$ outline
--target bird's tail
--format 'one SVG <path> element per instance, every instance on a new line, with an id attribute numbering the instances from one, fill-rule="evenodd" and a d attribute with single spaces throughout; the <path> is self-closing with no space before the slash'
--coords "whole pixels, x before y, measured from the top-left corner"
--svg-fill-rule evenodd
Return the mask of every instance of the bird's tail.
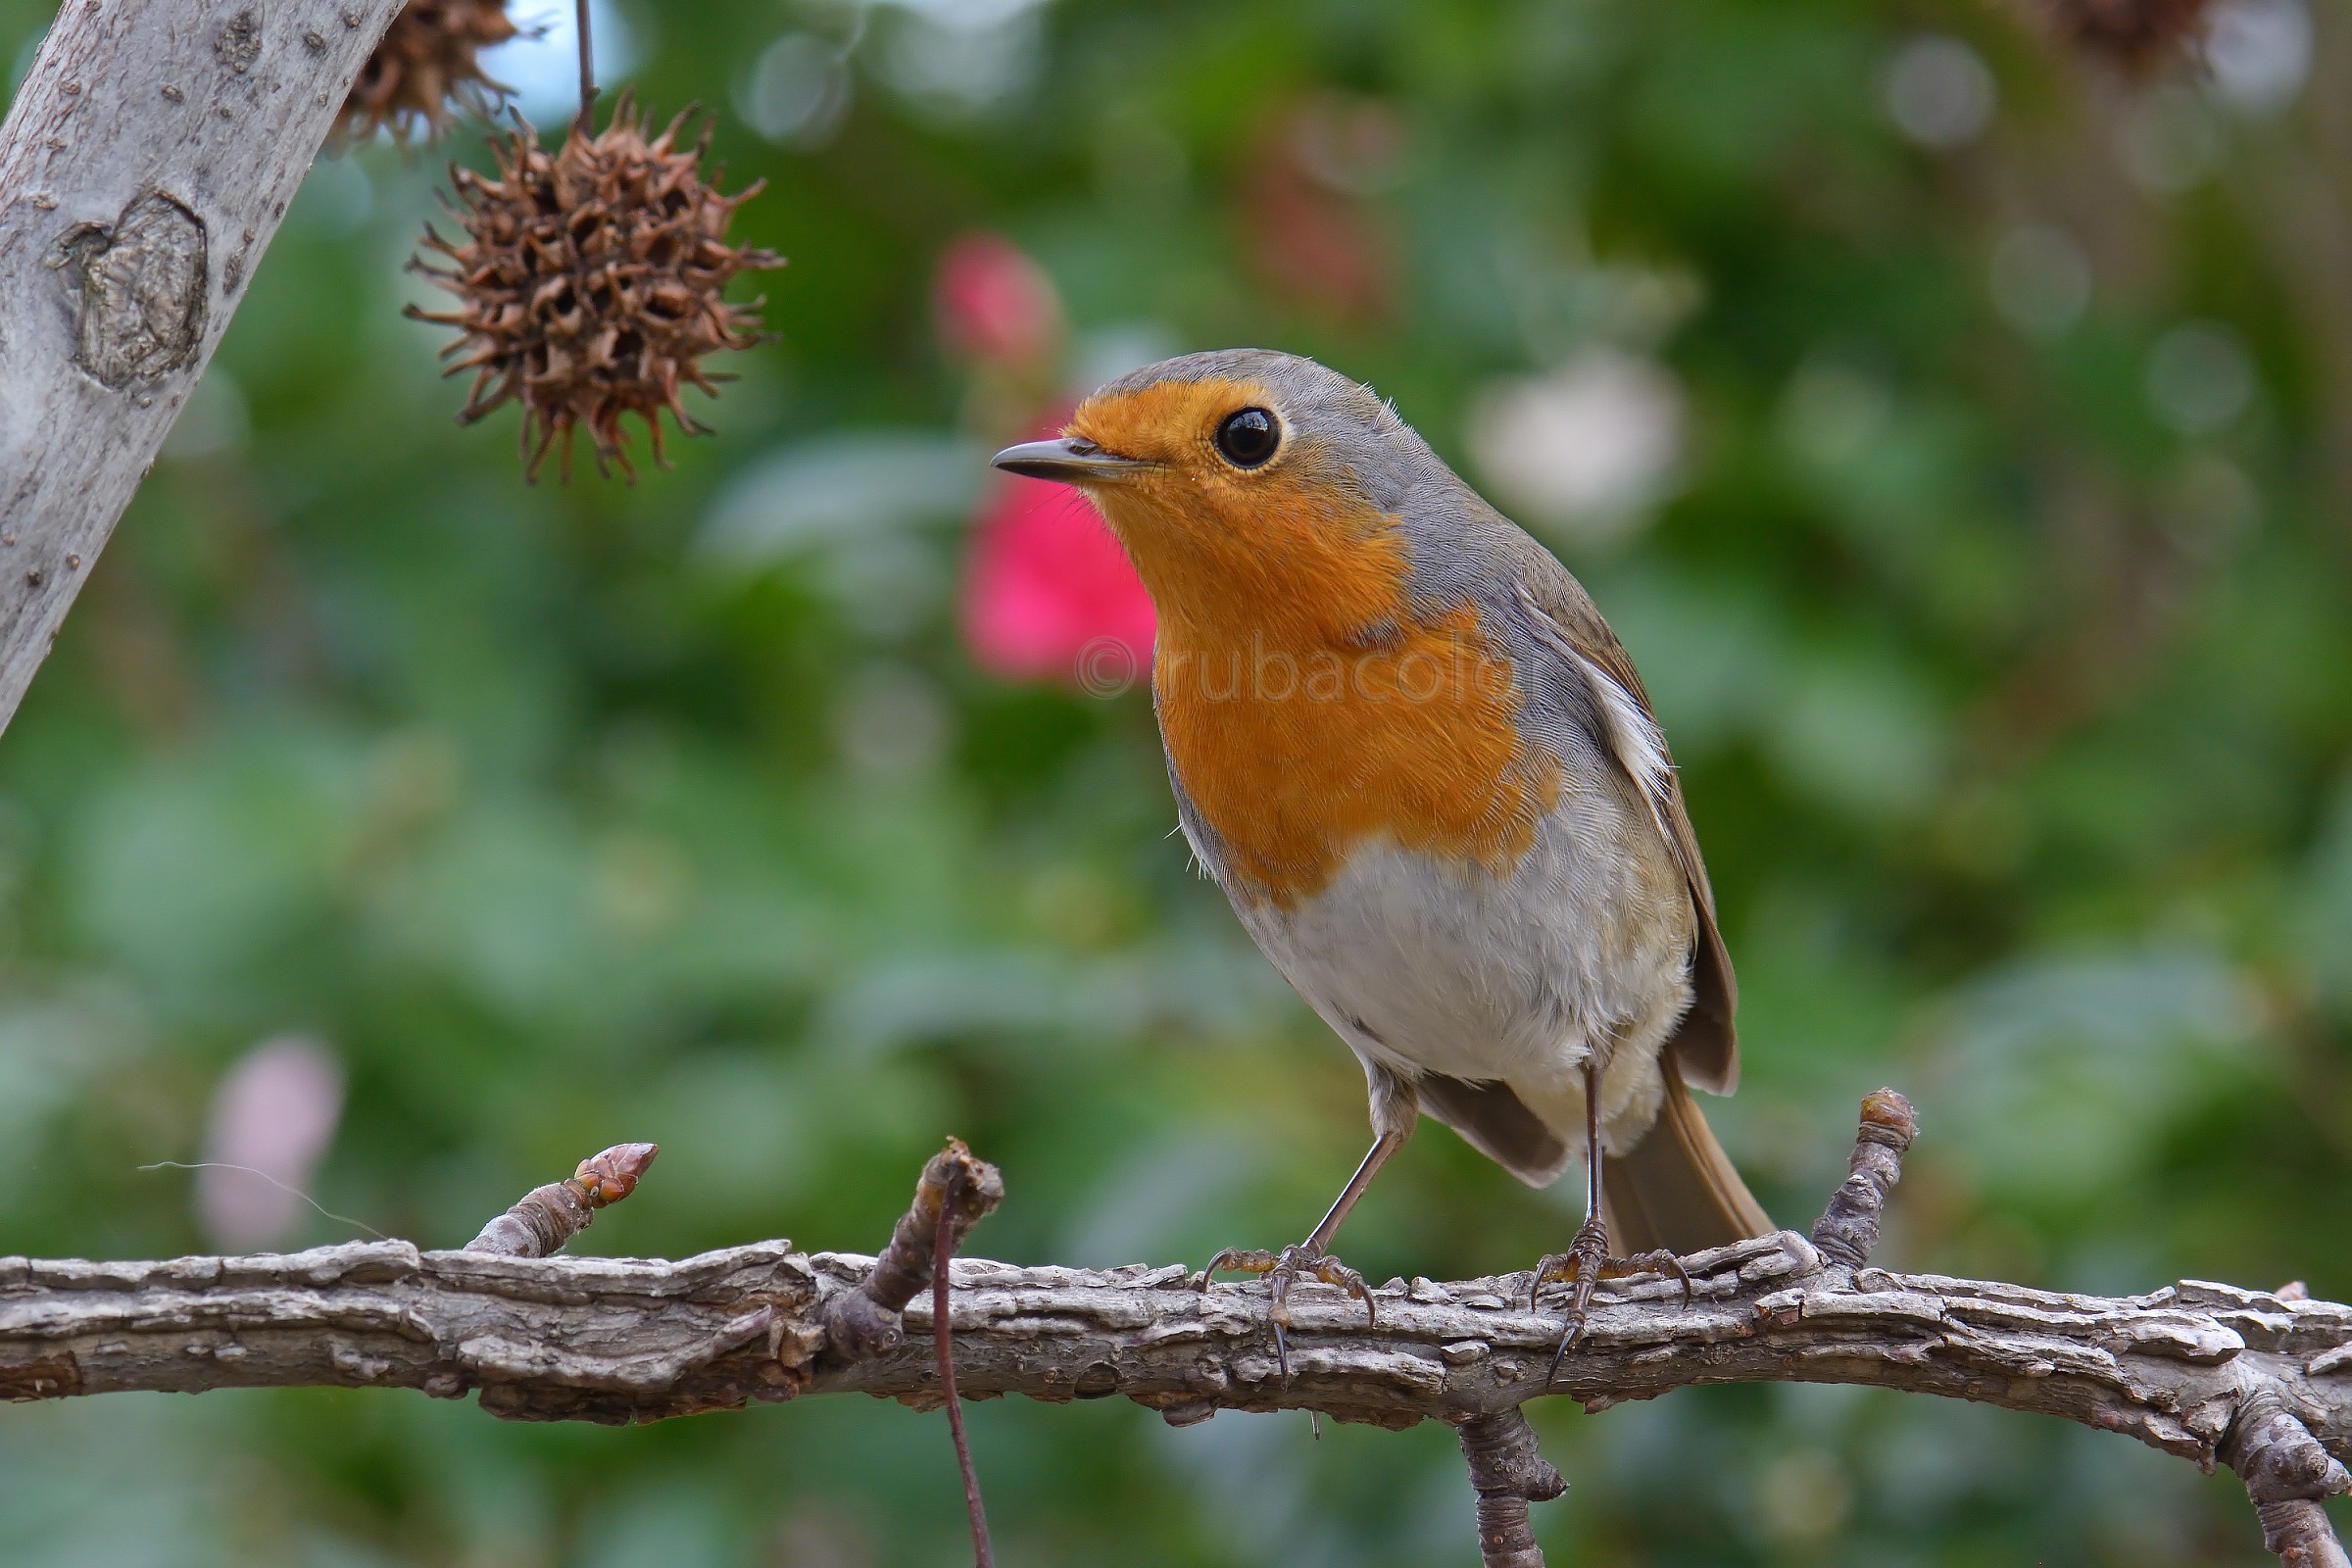
<path id="1" fill-rule="evenodd" d="M 1656 1122 L 1633 1152 L 1604 1161 L 1603 1186 L 1612 1244 L 1621 1256 L 1660 1249 L 1687 1253 L 1775 1232 L 1777 1228 L 1742 1181 L 1668 1057 L 1665 1094 Z"/>

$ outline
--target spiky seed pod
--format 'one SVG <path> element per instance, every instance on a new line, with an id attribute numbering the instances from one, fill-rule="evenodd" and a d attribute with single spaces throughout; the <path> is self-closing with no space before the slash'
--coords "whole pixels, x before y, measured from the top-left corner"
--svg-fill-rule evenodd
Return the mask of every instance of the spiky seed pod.
<path id="1" fill-rule="evenodd" d="M 333 135 L 341 142 L 362 141 L 385 125 L 403 142 L 420 126 L 428 136 L 438 136 L 458 111 L 488 114 L 511 89 L 487 76 L 478 65 L 478 52 L 516 37 L 518 29 L 507 14 L 507 0 L 408 0 L 362 70 L 337 118 Z"/>
<path id="2" fill-rule="evenodd" d="M 649 142 L 641 114 L 624 95 L 606 130 L 590 138 L 576 126 L 557 153 L 545 151 L 528 122 L 492 142 L 499 170 L 491 178 L 452 166 L 462 242 L 445 241 L 429 225 L 422 243 L 454 265 L 412 264 L 459 298 L 460 309 L 443 315 L 409 306 L 408 316 L 460 328 L 461 336 L 444 351 L 449 373 L 477 372 L 460 422 L 472 423 L 512 398 L 523 407 L 521 441 L 527 475 L 534 478 L 552 443 L 561 437 L 566 475 L 573 428 L 585 426 L 603 471 L 610 459 L 633 481 L 620 421 L 632 414 L 646 420 L 656 462 L 665 466 L 660 413 L 666 409 L 684 433 L 704 433 L 679 401 L 685 384 L 716 395 L 715 379 L 700 363 L 714 351 L 748 349 L 760 341 L 759 302 L 729 305 L 721 292 L 736 273 L 785 265 L 773 253 L 724 242 L 734 211 L 764 183 L 725 197 L 699 173 L 710 127 L 686 148 L 677 145 L 691 107 Z"/>
<path id="3" fill-rule="evenodd" d="M 2190 54 L 2204 33 L 2211 0 L 2027 0 L 2027 10 L 2047 28 L 2076 48 L 2104 59 L 2136 75 Z"/>

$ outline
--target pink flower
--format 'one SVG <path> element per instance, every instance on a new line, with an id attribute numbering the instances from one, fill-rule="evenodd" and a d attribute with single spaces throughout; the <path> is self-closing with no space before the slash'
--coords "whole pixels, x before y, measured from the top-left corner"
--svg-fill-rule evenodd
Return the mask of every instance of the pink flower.
<path id="1" fill-rule="evenodd" d="M 1011 679 L 1052 679 L 1070 682 L 1100 694 L 1133 683 L 1149 662 L 1156 624 L 1151 601 L 1121 547 L 1092 506 L 1067 486 L 1006 474 L 1000 482 L 978 519 L 963 586 L 962 616 L 966 642 L 977 664 L 994 674 Z"/>
<path id="2" fill-rule="evenodd" d="M 962 618 L 968 648 L 979 666 L 1003 678 L 1063 680 L 1100 695 L 1125 688 L 1139 677 L 1150 658 L 1155 622 L 1149 598 L 1115 538 L 1084 499 L 1065 486 L 1006 475 L 998 479 L 978 514 L 962 591 Z M 947 345 L 976 363 L 977 381 L 1006 413 L 1034 409 L 1038 387 L 1052 384 L 1065 335 L 1060 305 L 1051 280 L 1029 257 L 1001 235 L 974 231 L 956 240 L 940 257 L 932 297 L 939 329 Z M 1065 407 L 1034 433 L 1053 435 L 1069 412 Z"/>
<path id="3" fill-rule="evenodd" d="M 1037 364 L 1053 357 L 1063 335 L 1061 308 L 1052 281 L 1027 255 L 1002 235 L 973 231 L 955 240 L 940 258 L 934 281 L 933 306 L 940 334 L 953 349 L 977 360 L 1023 365 Z"/>
<path id="4" fill-rule="evenodd" d="M 1669 371 L 1652 362 L 1609 350 L 1591 350 L 1541 377 L 1513 377 L 1493 382 L 1476 398 L 1468 430 L 1469 449 L 1493 494 L 1523 524 L 1589 546 L 1628 537 L 1648 522 L 1652 506 L 1668 492 L 1683 446 L 1685 416 L 1682 389 Z"/>
<path id="5" fill-rule="evenodd" d="M 307 1209 L 298 1193 L 306 1189 L 333 1137 L 343 1102 L 344 1074 L 325 1049 L 306 1038 L 287 1036 L 262 1042 L 237 1062 L 221 1082 L 213 1099 L 203 1158 L 211 1163 L 197 1172 L 197 1207 L 205 1233 L 228 1252 L 244 1252 L 281 1244 L 293 1236 Z"/>

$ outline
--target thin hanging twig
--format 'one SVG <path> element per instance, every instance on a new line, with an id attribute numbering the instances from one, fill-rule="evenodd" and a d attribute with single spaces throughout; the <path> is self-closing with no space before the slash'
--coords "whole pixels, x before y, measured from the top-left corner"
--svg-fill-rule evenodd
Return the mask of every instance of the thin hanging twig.
<path id="1" fill-rule="evenodd" d="M 135 1171 L 146 1173 L 166 1169 L 196 1171 L 208 1169 L 225 1169 L 238 1171 L 256 1177 L 272 1187 L 299 1200 L 327 1219 L 356 1228 L 379 1240 L 389 1240 L 384 1234 L 362 1220 L 327 1209 L 307 1192 L 281 1181 L 268 1172 L 251 1165 L 227 1161 L 193 1161 L 161 1160 L 134 1166 Z"/>
<path id="2" fill-rule="evenodd" d="M 961 1479 L 975 1554 L 976 1568 L 994 1568 L 994 1558 L 982 1498 L 968 1445 L 954 1374 L 952 1326 L 949 1303 L 951 1263 L 956 1243 L 955 1228 L 957 1189 L 965 1179 L 961 1165 L 950 1167 L 946 1197 L 940 1206 L 933 1246 L 932 1296 L 934 1344 L 950 1428 Z"/>
<path id="3" fill-rule="evenodd" d="M 575 124 L 578 135 L 586 137 L 593 133 L 593 106 L 597 92 L 594 68 L 590 0 L 574 0 L 578 48 L 580 107 Z"/>

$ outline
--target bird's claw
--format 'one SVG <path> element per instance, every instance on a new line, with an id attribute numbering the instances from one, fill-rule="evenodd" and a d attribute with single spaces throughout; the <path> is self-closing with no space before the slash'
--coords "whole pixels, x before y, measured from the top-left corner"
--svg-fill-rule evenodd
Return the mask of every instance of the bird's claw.
<path id="1" fill-rule="evenodd" d="M 1595 1217 L 1580 1228 L 1568 1250 L 1544 1256 L 1530 1279 L 1529 1310 L 1539 1310 L 1542 1288 L 1549 1282 L 1572 1282 L 1574 1289 L 1567 1306 L 1563 1333 L 1544 1384 L 1548 1389 L 1556 1379 L 1566 1353 L 1587 1328 L 1590 1305 L 1595 1287 L 1602 1280 L 1647 1273 L 1672 1274 L 1680 1280 L 1686 1305 L 1694 1298 L 1694 1281 L 1678 1256 L 1663 1250 L 1623 1257 L 1609 1255 L 1605 1225 Z"/>
<path id="2" fill-rule="evenodd" d="M 1268 1275 L 1271 1300 L 1269 1310 L 1282 1383 L 1287 1387 L 1291 1378 L 1285 1331 L 1291 1320 L 1288 1298 L 1293 1284 L 1304 1277 L 1346 1291 L 1365 1303 L 1368 1323 L 1377 1326 L 1377 1311 L 1374 1297 L 1362 1275 L 1328 1253 L 1319 1251 L 1302 1243 L 1287 1246 L 1278 1252 L 1262 1249 L 1226 1249 L 1216 1253 L 1200 1277 L 1200 1288 L 1205 1292 L 1214 1273 L 1228 1271 Z"/>

